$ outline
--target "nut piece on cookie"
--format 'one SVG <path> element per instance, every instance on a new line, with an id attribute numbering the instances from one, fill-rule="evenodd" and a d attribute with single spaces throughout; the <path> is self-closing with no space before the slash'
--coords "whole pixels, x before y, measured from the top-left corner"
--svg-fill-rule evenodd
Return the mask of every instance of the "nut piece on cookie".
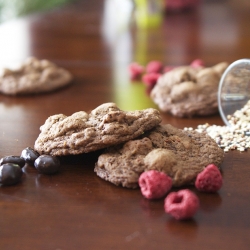
<path id="1" fill-rule="evenodd" d="M 155 170 L 163 172 L 172 178 L 173 186 L 178 187 L 185 185 L 194 184 L 196 177 L 207 165 L 212 163 L 218 166 L 222 163 L 224 156 L 223 150 L 219 148 L 215 141 L 205 133 L 201 133 L 194 131 L 186 131 L 178 129 L 170 125 L 160 125 L 147 132 L 140 137 L 122 144 L 108 148 L 99 157 L 94 170 L 98 176 L 117 185 L 129 188 L 137 188 L 139 177 L 144 171 Z"/>
<path id="2" fill-rule="evenodd" d="M 159 107 L 162 111 L 171 113 L 173 115 L 179 117 L 192 117 L 196 115 L 201 116 L 210 115 L 218 112 L 217 94 L 220 78 L 227 67 L 229 63 L 223 62 L 209 68 L 201 67 L 184 66 L 178 67 L 162 75 L 158 80 L 150 95 L 152 99 Z"/>
<path id="3" fill-rule="evenodd" d="M 66 70 L 57 66 L 53 63 L 47 60 L 39 60 L 33 57 L 29 57 L 31 58 L 26 59 L 22 65 L 17 69 L 13 70 L 9 69 L 4 69 L 0 77 L 0 92 L 7 95 L 13 95 L 34 94 L 52 91 L 70 84 L 73 78 L 71 74 Z"/>
<path id="4" fill-rule="evenodd" d="M 151 108 L 143 110 L 131 111 L 123 111 L 118 108 L 115 103 L 105 103 L 90 112 L 89 114 L 83 111 L 80 111 L 68 116 L 61 114 L 50 116 L 40 128 L 41 132 L 35 143 L 35 150 L 42 154 L 60 155 L 79 154 L 94 151 L 125 142 L 135 138 L 141 135 L 146 131 L 151 129 L 158 125 L 161 121 L 161 117 L 158 110 Z"/>

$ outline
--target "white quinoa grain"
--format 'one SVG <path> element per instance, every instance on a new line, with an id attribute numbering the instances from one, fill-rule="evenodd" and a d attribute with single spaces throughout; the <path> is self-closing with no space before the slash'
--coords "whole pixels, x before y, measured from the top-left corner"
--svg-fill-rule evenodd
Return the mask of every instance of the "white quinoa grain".
<path id="1" fill-rule="evenodd" d="M 198 125 L 196 129 L 190 128 L 184 128 L 185 131 L 189 131 L 194 130 L 200 133 L 206 133 L 215 140 L 219 147 L 223 148 L 226 153 L 230 150 L 237 150 L 242 152 L 250 148 L 250 99 L 245 106 L 241 109 L 234 112 L 236 113 L 227 116 L 228 121 L 231 126 L 226 126 L 210 125 L 207 123 L 202 125 Z"/>

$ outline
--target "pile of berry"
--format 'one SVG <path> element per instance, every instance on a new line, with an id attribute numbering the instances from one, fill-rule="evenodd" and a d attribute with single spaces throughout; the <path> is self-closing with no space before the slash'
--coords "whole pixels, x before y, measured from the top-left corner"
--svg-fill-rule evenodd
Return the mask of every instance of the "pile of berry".
<path id="1" fill-rule="evenodd" d="M 162 62 L 155 60 L 149 62 L 146 66 L 144 66 L 136 62 L 132 62 L 129 66 L 128 69 L 131 82 L 132 81 L 141 81 L 146 85 L 147 89 L 151 91 L 157 82 L 158 78 L 163 74 L 168 72 L 175 68 L 177 66 L 164 66 Z M 190 63 L 190 66 L 195 68 L 204 66 L 204 62 L 200 59 L 196 59 Z"/>
<path id="2" fill-rule="evenodd" d="M 194 216 L 199 208 L 199 200 L 196 194 L 188 189 L 184 189 L 177 192 L 169 192 L 172 187 L 172 179 L 167 175 L 165 173 L 154 170 L 150 170 L 142 173 L 139 178 L 139 185 L 143 196 L 148 199 L 158 199 L 162 198 L 166 196 L 164 202 L 164 206 L 165 212 L 173 216 L 175 219 L 180 220 L 188 219 Z M 202 192 L 207 192 L 211 193 L 216 192 L 221 188 L 223 182 L 221 173 L 218 168 L 213 164 L 209 164 L 203 171 L 197 175 L 195 182 L 196 189 Z"/>
<path id="3" fill-rule="evenodd" d="M 33 149 L 31 147 L 27 147 L 21 152 L 21 156 L 12 156 L 14 155 L 3 157 L 0 161 L 0 184 L 3 185 L 13 185 L 21 181 L 22 175 L 23 174 L 22 169 L 25 165 L 27 162 L 27 164 L 35 167 L 39 172 L 39 173 L 46 174 L 54 174 L 58 172 L 60 167 L 60 162 L 58 158 L 54 156 L 46 155 L 41 155 Z"/>

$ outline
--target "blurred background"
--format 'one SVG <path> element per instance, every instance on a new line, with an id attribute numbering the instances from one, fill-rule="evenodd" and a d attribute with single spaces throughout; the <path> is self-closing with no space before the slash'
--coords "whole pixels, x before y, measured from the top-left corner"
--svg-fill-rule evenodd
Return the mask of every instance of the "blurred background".
<path id="1" fill-rule="evenodd" d="M 0 0 L 0 22 L 6 21 L 15 17 L 22 16 L 35 12 L 42 11 L 58 7 L 67 3 L 77 1 L 75 0 L 48 0 L 50 1 L 42 0 Z M 148 4 L 150 9 L 149 11 L 154 12 L 157 5 L 161 5 L 164 9 L 166 7 L 170 11 L 177 11 L 189 8 L 195 6 L 197 3 L 207 1 L 225 2 L 225 4 L 234 4 L 236 8 L 239 5 L 244 5 L 250 7 L 250 0 L 113 0 L 107 1 L 107 0 L 103 2 L 112 2 L 112 4 L 117 5 L 123 6 L 127 5 L 128 7 L 129 2 L 134 5 L 138 5 L 140 7 L 144 5 Z"/>
<path id="2" fill-rule="evenodd" d="M 91 77 L 87 75 L 90 69 L 98 67 L 109 75 L 108 82 L 113 84 L 114 96 L 115 101 L 121 109 L 141 109 L 153 105 L 147 95 L 141 95 L 144 91 L 144 86 L 140 84 L 131 84 L 127 69 L 129 64 L 134 61 L 145 66 L 150 60 L 157 60 L 168 66 L 187 65 L 195 59 L 200 58 L 204 60 L 207 66 L 211 66 L 222 61 L 232 62 L 241 58 L 250 58 L 250 47 L 246 38 L 250 36 L 250 28 L 246 23 L 250 22 L 250 0 L 101 0 L 0 0 L 0 67 L 11 67 L 17 65 L 29 56 L 35 56 L 41 59 L 46 58 L 72 71 L 76 77 L 76 81 L 80 83 L 88 81 Z M 96 81 L 102 81 L 97 77 Z"/>
<path id="3" fill-rule="evenodd" d="M 11 19 L 15 17 L 22 16 L 35 12 L 46 10 L 65 4 L 65 3 L 73 1 L 74 0 L 48 0 L 50 1 L 44 0 L 0 0 L 0 22 L 2 22 Z"/>

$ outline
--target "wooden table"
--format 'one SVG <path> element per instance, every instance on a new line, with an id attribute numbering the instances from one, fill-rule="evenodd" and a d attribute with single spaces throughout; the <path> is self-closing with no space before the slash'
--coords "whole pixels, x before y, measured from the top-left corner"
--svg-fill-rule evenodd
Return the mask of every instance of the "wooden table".
<path id="1" fill-rule="evenodd" d="M 52 93 L 33 96 L 12 97 L 0 95 L 0 157 L 8 155 L 19 155 L 24 148 L 33 145 L 39 133 L 39 128 L 48 116 L 60 113 L 68 115 L 80 110 L 89 111 L 106 102 L 116 102 L 121 109 L 130 110 L 156 107 L 147 95 L 143 83 L 132 84 L 129 80 L 127 66 L 132 60 L 145 64 L 151 60 L 160 60 L 166 65 L 176 65 L 189 64 L 193 59 L 202 58 L 208 66 L 224 61 L 232 62 L 238 59 L 250 57 L 250 10 L 240 5 L 234 6 L 226 1 L 204 1 L 198 9 L 182 13 L 167 14 L 161 26 L 151 29 L 139 29 L 134 26 L 128 27 L 108 12 L 108 1 L 94 0 L 82 0 L 53 10 L 6 22 L 0 25 L 0 65 L 7 66 L 22 61 L 29 56 L 35 56 L 41 59 L 46 58 L 67 69 L 74 75 L 74 81 L 71 86 Z M 202 207 L 192 220 L 179 222 L 164 213 L 163 200 L 149 201 L 143 198 L 139 189 L 133 190 L 115 186 L 97 177 L 93 169 L 99 153 L 93 153 L 62 158 L 62 170 L 58 175 L 48 176 L 38 174 L 36 170 L 29 166 L 24 167 L 24 176 L 22 182 L 14 186 L 0 187 L 0 250 L 26 250 L 127 249 L 250 249 L 250 152 L 231 151 L 225 154 L 225 159 L 222 166 L 224 181 L 222 189 L 217 194 L 204 194 L 197 192 Z M 163 123 L 169 123 L 179 128 L 207 123 L 223 125 L 219 114 L 209 117 L 183 119 L 162 113 Z"/>

